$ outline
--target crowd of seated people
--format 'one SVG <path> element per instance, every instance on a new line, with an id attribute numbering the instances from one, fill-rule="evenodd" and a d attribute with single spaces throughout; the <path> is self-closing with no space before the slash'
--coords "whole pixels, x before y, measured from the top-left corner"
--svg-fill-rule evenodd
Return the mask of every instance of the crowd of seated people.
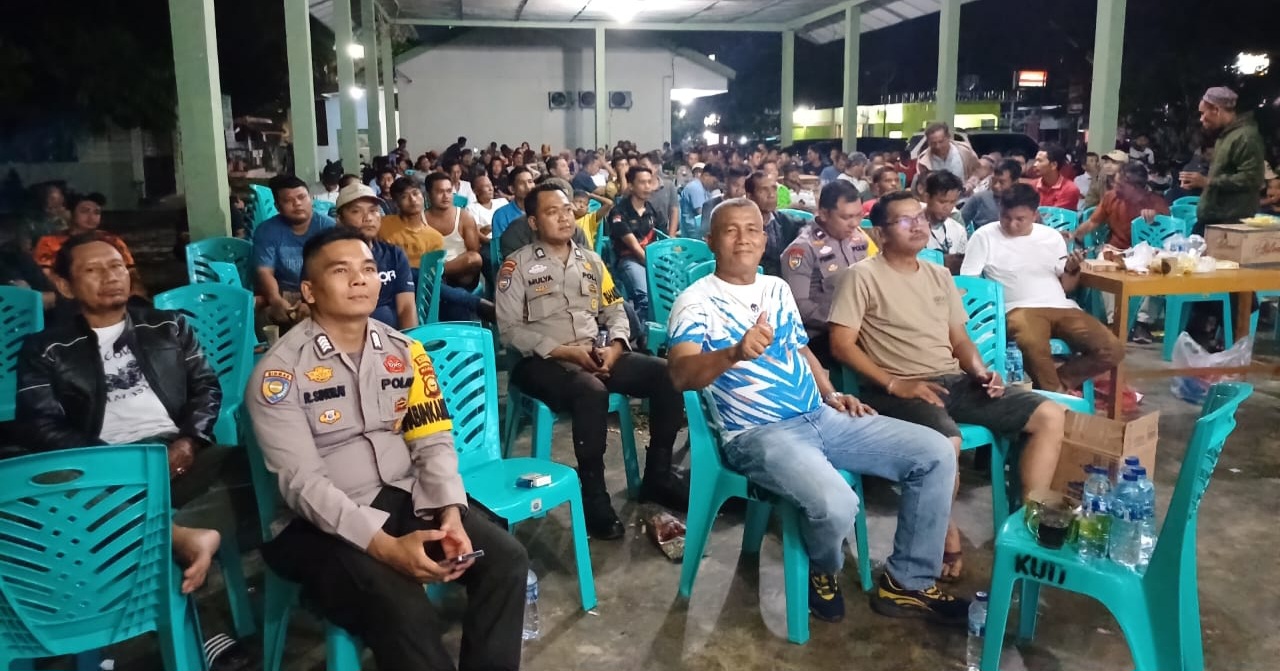
<path id="1" fill-rule="evenodd" d="M 268 565 L 296 583 L 325 618 L 357 635 L 384 668 L 453 668 L 438 614 L 418 585 L 456 580 L 468 590 L 461 657 L 463 668 L 517 669 L 528 553 L 469 499 L 460 478 L 446 411 L 435 372 L 422 346 L 400 333 L 420 323 L 416 294 L 423 254 L 444 251 L 440 320 L 490 323 L 516 360 L 510 376 L 524 393 L 569 416 L 588 534 L 598 542 L 620 538 L 626 531 L 605 483 L 606 419 L 611 392 L 648 400 L 650 427 L 640 499 L 684 513 L 690 486 L 673 462 L 686 390 L 708 390 L 725 427 L 725 462 L 800 511 L 811 564 L 809 607 L 815 618 L 841 620 L 843 544 L 861 504 L 836 469 L 887 478 L 901 486 L 898 533 L 870 603 L 877 614 L 963 625 L 969 602 L 937 585 L 961 576 L 963 543 L 952 508 L 958 481 L 959 422 L 1015 437 L 1023 493 L 1048 486 L 1059 456 L 1065 410 L 1042 395 L 1009 386 L 983 362 L 970 338 L 954 275 L 980 276 L 1004 285 L 1009 337 L 1022 351 L 1035 388 L 1068 394 L 1124 358 L 1124 344 L 1071 300 L 1084 255 L 1036 217 L 1045 197 L 1064 204 L 1101 189 L 1099 208 L 1075 236 L 1107 223 L 1115 245 L 1126 246 L 1129 220 L 1168 211 L 1139 163 L 1098 156 L 1083 190 L 1068 175 L 1065 151 L 1048 145 L 1027 171 L 1011 157 L 977 156 L 943 126 L 930 129 L 925 153 L 908 169 L 901 154 L 809 151 L 798 157 L 763 146 L 641 152 L 632 144 L 557 153 L 546 145 L 470 147 L 465 136 L 442 150 L 412 155 L 405 140 L 358 176 L 328 164 L 315 187 L 293 174 L 274 177 L 268 184 L 277 214 L 251 226 L 257 326 L 276 325 L 283 335 L 256 364 L 245 395 L 253 429 L 292 518 L 262 549 Z M 18 418 L 25 450 L 159 441 L 168 447 L 173 490 L 175 559 L 184 569 L 184 592 L 198 588 L 222 534 L 234 531 L 235 505 L 219 501 L 215 520 L 184 516 L 183 509 L 212 491 L 247 487 L 241 454 L 211 437 L 222 393 L 185 319 L 147 306 L 143 279 L 124 240 L 100 229 L 104 197 L 52 187 L 4 250 L 4 282 L 42 290 L 46 307 L 63 306 L 62 317 L 28 340 L 19 367 Z M 665 358 L 640 353 L 649 316 L 647 249 L 665 235 L 704 240 L 715 258 L 714 273 L 686 287 L 671 309 Z M 1049 355 L 1050 338 L 1066 340 L 1075 354 L 1064 364 Z M 860 380 L 859 398 L 840 391 L 841 368 Z M 918 258 L 926 248 L 943 253 L 941 267 Z M 450 562 L 475 548 L 487 550 L 483 559 Z M 333 204 L 333 217 L 316 210 L 315 201 Z"/>

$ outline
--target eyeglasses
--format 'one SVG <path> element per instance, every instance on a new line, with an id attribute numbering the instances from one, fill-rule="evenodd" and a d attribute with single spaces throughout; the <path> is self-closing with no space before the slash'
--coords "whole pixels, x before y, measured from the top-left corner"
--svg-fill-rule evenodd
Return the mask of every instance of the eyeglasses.
<path id="1" fill-rule="evenodd" d="M 926 214 L 922 211 L 921 213 L 913 217 L 901 217 L 896 222 L 897 226 L 901 228 L 909 228 L 918 223 L 927 225 L 928 221 Z"/>

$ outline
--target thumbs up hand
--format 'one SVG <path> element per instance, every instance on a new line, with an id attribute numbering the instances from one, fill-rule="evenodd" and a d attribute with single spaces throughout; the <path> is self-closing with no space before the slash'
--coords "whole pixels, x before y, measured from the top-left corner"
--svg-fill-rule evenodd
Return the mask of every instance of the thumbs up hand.
<path id="1" fill-rule="evenodd" d="M 741 341 L 734 346 L 733 357 L 735 361 L 743 361 L 754 360 L 763 354 L 773 342 L 775 332 L 768 322 L 768 316 L 766 312 L 761 312 L 755 323 L 744 335 Z"/>

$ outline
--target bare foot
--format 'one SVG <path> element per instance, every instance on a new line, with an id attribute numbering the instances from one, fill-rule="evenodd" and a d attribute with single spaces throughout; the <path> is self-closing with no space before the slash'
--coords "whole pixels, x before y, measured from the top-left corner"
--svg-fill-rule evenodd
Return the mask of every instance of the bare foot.
<path id="1" fill-rule="evenodd" d="M 958 527 L 952 522 L 948 527 L 945 543 L 943 562 L 940 579 L 945 582 L 954 582 L 960 579 L 963 567 L 962 550 L 962 540 Z"/>
<path id="2" fill-rule="evenodd" d="M 183 566 L 183 578 L 181 589 L 183 594 L 189 594 L 203 585 L 214 556 L 220 545 L 221 538 L 217 531 L 208 529 L 188 528 L 174 525 L 172 547 L 178 563 Z"/>

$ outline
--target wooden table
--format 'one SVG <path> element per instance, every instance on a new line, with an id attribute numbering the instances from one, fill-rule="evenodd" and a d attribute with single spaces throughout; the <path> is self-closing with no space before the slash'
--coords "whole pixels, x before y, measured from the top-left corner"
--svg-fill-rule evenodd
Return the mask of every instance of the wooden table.
<path id="1" fill-rule="evenodd" d="M 1081 271 L 1079 285 L 1115 295 L 1113 331 L 1123 344 L 1127 342 L 1129 315 L 1129 298 L 1136 297 L 1222 293 L 1232 293 L 1236 312 L 1234 324 L 1237 340 L 1248 337 L 1252 311 L 1251 295 L 1255 292 L 1280 290 L 1280 270 L 1244 268 L 1236 270 L 1221 270 L 1210 273 L 1184 275 L 1132 274 L 1122 271 Z M 1259 372 L 1256 367 L 1244 367 L 1201 369 L 1188 370 L 1171 368 L 1154 371 L 1131 371 L 1128 377 L 1136 378 L 1167 377 L 1191 374 L 1222 374 Z M 1113 418 L 1120 417 L 1126 373 L 1122 364 L 1112 371 L 1113 386 L 1107 415 Z M 1177 336 L 1166 322 L 1165 338 Z"/>

